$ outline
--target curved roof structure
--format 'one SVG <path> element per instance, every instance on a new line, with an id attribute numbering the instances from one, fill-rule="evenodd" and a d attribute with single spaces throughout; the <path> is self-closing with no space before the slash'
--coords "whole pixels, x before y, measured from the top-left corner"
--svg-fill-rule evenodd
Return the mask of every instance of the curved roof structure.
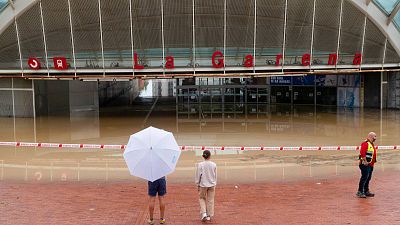
<path id="1" fill-rule="evenodd" d="M 271 72 L 301 71 L 354 69 L 361 70 L 369 69 L 400 68 L 400 0 L 200 0 L 88 0 L 84 1 L 74 0 L 0 0 L 0 74 L 16 76 L 53 76 L 107 75 L 180 74 L 253 74 Z"/>

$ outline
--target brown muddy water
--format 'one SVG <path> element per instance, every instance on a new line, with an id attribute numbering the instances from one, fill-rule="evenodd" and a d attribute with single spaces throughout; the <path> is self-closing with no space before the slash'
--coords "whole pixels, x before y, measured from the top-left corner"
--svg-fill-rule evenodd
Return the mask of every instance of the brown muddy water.
<path id="1" fill-rule="evenodd" d="M 150 125 L 173 132 L 179 145 L 238 146 L 304 146 L 359 145 L 370 130 L 378 134 L 377 145 L 400 145 L 400 110 L 353 109 L 314 107 L 304 107 L 261 105 L 246 105 L 243 113 L 212 112 L 206 113 L 193 113 L 180 111 L 174 101 L 158 99 L 146 99 L 144 103 L 128 106 L 102 107 L 99 112 L 86 111 L 69 116 L 52 116 L 32 118 L 0 118 L 0 141 L 102 144 L 126 144 L 130 135 Z M 98 150 L 0 147 L 0 181 L 14 180 L 21 181 L 49 182 L 106 181 L 116 181 L 129 180 L 141 182 L 138 178 L 131 177 L 122 158 L 122 150 Z M 218 167 L 218 182 L 239 183 L 274 181 L 286 181 L 311 178 L 325 178 L 335 176 L 358 176 L 357 159 L 358 151 L 215 151 L 212 156 Z M 201 152 L 197 151 L 182 152 L 176 171 L 167 178 L 173 182 L 193 182 L 195 164 L 201 161 Z M 396 150 L 387 150 L 379 152 L 376 170 L 383 172 L 389 170 L 400 170 L 400 152 Z"/>

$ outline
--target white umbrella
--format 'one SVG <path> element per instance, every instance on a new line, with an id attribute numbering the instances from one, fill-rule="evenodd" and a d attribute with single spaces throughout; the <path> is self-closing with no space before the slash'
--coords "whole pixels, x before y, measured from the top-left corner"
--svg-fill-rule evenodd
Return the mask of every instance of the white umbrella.
<path id="1" fill-rule="evenodd" d="M 175 170 L 176 164 L 179 158 L 181 151 L 172 133 L 167 131 L 152 127 L 148 127 L 148 128 L 131 135 L 123 155 L 131 175 L 139 177 L 150 181 L 154 181 L 162 177 L 171 173 Z"/>

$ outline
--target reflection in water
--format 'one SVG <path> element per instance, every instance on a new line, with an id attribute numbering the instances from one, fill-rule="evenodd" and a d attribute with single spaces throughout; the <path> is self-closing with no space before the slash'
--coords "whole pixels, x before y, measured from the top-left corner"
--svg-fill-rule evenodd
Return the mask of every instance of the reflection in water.
<path id="1" fill-rule="evenodd" d="M 145 80 L 144 83 L 144 90 L 140 92 L 140 97 L 150 97 L 154 96 L 153 93 L 153 80 Z"/>
<path id="2" fill-rule="evenodd" d="M 95 112 L 68 116 L 28 118 L 0 118 L 0 141 L 112 144 L 125 144 L 131 134 L 149 126 L 154 126 L 173 132 L 179 145 L 255 146 L 295 146 L 358 145 L 369 131 L 375 131 L 378 135 L 377 145 L 396 145 L 400 139 L 400 111 L 387 110 L 383 111 L 366 109 L 326 108 L 260 104 L 199 104 L 176 104 L 175 99 L 165 98 L 150 99 L 144 97 L 131 106 L 102 108 L 99 113 Z M 90 150 L 18 148 L 0 147 L 0 179 L 50 180 L 82 180 L 135 179 L 130 177 L 123 161 L 121 151 L 106 151 Z M 214 159 L 218 162 L 222 181 L 238 180 L 245 181 L 260 181 L 274 179 L 293 179 L 318 175 L 354 173 L 355 152 L 338 153 L 328 152 L 262 152 L 225 151 L 216 153 Z M 178 169 L 172 176 L 177 181 L 192 181 L 194 164 L 201 160 L 200 152 L 184 152 L 178 165 Z M 334 159 L 334 165 L 318 165 L 312 162 L 332 160 L 328 154 L 347 154 L 345 162 L 339 158 Z M 383 160 L 387 168 L 398 168 L 388 160 Z M 300 164 L 302 160 L 309 161 L 306 165 Z M 326 171 L 314 168 L 320 166 Z M 347 166 L 341 165 L 347 162 Z"/>
<path id="3" fill-rule="evenodd" d="M 218 167 L 218 182 L 252 183 L 257 182 L 293 181 L 312 178 L 313 179 L 325 179 L 337 176 L 346 177 L 350 176 L 357 177 L 359 172 L 356 168 L 356 162 L 353 152 L 339 153 L 335 152 L 332 156 L 325 153 L 327 152 L 311 153 L 297 152 L 293 155 L 286 152 L 272 152 L 266 153 L 244 152 L 240 155 L 221 155 L 219 151 L 218 153 L 213 155 L 213 161 L 217 163 Z M 98 152 L 86 155 L 87 159 L 81 156 L 74 159 L 63 158 L 62 155 L 57 153 L 58 157 L 52 157 L 52 153 L 48 152 L 41 156 L 36 155 L 29 161 L 21 162 L 15 162 L 10 158 L 4 160 L 0 160 L 0 181 L 15 180 L 20 180 L 38 182 L 92 181 L 101 181 L 126 180 L 139 181 L 140 178 L 132 177 L 129 173 L 122 158 L 121 154 L 115 154 L 116 157 L 108 157 L 106 152 Z M 180 160 L 174 173 L 168 176 L 172 182 L 193 182 L 193 178 L 195 170 L 195 164 L 201 161 L 200 157 L 194 157 L 193 152 L 183 152 L 183 156 Z M 377 174 L 387 171 L 400 171 L 400 165 L 397 163 L 400 158 L 399 151 L 395 152 L 387 152 L 381 153 L 381 157 L 375 170 Z M 17 153 L 18 156 L 23 156 L 23 151 Z"/>
<path id="4" fill-rule="evenodd" d="M 359 141 L 363 139 L 368 132 L 372 130 L 380 134 L 380 145 L 388 145 L 395 144 L 399 136 L 400 126 L 396 123 L 391 123 L 392 118 L 399 121 L 400 111 L 390 111 L 368 110 L 337 108 L 320 108 L 301 106 L 297 107 L 260 104 L 255 105 L 251 104 L 236 107 L 236 111 L 224 111 L 225 108 L 231 109 L 235 107 L 226 103 L 222 109 L 208 110 L 209 104 L 205 109 L 199 104 L 194 108 L 190 106 L 179 111 L 178 107 L 176 133 L 185 145 L 190 145 L 200 141 L 204 145 L 272 146 L 304 146 L 327 145 L 357 145 Z"/>
<path id="5" fill-rule="evenodd" d="M 68 116 L 28 118 L 0 118 L 2 126 L 0 127 L 1 141 L 48 142 L 71 143 L 118 144 L 123 144 L 127 142 L 129 135 L 149 126 L 155 126 L 173 132 L 180 145 L 256 146 L 313 146 L 336 145 L 357 145 L 369 131 L 375 131 L 378 135 L 378 145 L 396 145 L 400 137 L 400 111 L 390 110 L 382 111 L 370 109 L 320 108 L 302 106 L 298 107 L 266 105 L 244 105 L 240 112 L 220 111 L 213 109 L 209 112 L 202 109 L 201 105 L 196 106 L 200 110 L 193 114 L 190 110 L 185 112 L 177 111 L 170 101 L 160 100 L 156 102 L 149 100 L 144 104 L 129 106 L 105 108 L 101 110 L 100 116 L 96 113 L 91 114 L 85 113 L 85 116 Z"/>

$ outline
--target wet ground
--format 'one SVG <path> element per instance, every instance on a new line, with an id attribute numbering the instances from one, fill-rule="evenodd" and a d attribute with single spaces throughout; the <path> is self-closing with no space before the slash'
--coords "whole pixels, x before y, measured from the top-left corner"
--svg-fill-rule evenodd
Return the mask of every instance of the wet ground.
<path id="1" fill-rule="evenodd" d="M 215 210 L 215 216 L 210 224 L 228 225 L 237 224 L 260 224 L 265 225 L 274 224 L 298 224 L 317 225 L 321 224 L 388 225 L 400 224 L 399 208 L 400 194 L 398 187 L 400 180 L 397 172 L 388 172 L 376 171 L 373 176 L 370 187 L 376 194 L 374 198 L 361 199 L 354 197 L 359 177 L 355 175 L 350 177 L 332 176 L 321 179 L 315 178 L 299 181 L 274 182 L 270 181 L 256 184 L 218 184 L 216 189 Z M 74 224 L 90 225 L 94 224 L 115 225 L 145 225 L 148 217 L 147 208 L 146 185 L 143 181 L 131 182 L 71 182 L 65 183 L 59 182 L 43 184 L 28 182 L 0 182 L 0 224 L 7 225 L 17 225 L 39 224 L 43 225 L 58 224 Z M 183 184 L 169 183 L 166 199 L 166 216 L 167 224 L 182 225 L 205 224 L 200 222 L 198 201 L 195 187 L 191 184 Z M 155 219 L 160 216 L 156 207 Z"/>

